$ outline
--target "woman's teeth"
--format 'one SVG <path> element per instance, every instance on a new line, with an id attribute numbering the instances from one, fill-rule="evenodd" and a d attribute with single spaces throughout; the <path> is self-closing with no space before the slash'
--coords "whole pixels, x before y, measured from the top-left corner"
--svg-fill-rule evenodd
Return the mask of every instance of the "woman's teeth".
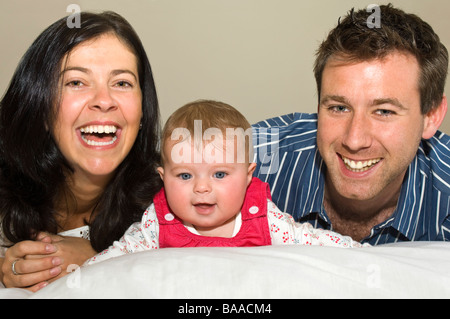
<path id="1" fill-rule="evenodd" d="M 373 159 L 366 161 L 355 161 L 351 160 L 342 156 L 342 158 L 345 164 L 348 169 L 354 172 L 362 172 L 366 171 L 372 167 L 376 164 L 382 159 L 380 158 Z"/>
<path id="2" fill-rule="evenodd" d="M 81 133 L 81 137 L 85 143 L 91 146 L 106 146 L 114 144 L 118 137 L 114 134 L 117 132 L 117 127 L 113 125 L 91 125 L 84 127 L 80 128 Z M 100 140 L 107 138 L 109 139 L 106 141 Z"/>
<path id="3" fill-rule="evenodd" d="M 108 134 L 113 133 L 111 134 L 115 134 L 118 128 L 113 125 L 90 125 L 92 126 L 88 126 L 80 128 L 81 133 L 90 133 L 90 134 L 95 133 L 104 134 L 102 133 Z"/>
<path id="4" fill-rule="evenodd" d="M 82 136 L 83 141 L 85 141 L 88 145 L 93 146 L 106 146 L 114 144 L 114 143 L 117 139 L 117 136 L 114 136 L 111 141 L 105 142 L 101 142 L 90 140 L 89 141 L 86 137 Z"/>

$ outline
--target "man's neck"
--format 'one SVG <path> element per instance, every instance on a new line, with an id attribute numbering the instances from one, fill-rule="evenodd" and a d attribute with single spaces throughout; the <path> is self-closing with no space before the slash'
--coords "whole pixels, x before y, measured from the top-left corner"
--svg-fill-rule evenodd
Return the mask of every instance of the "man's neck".
<path id="1" fill-rule="evenodd" d="M 377 225 L 390 218 L 395 211 L 400 193 L 401 186 L 396 193 L 391 193 L 390 196 L 379 196 L 370 200 L 360 201 L 352 199 L 344 198 L 332 187 L 326 186 L 330 183 L 326 183 L 324 198 L 324 207 L 333 227 L 333 230 L 343 235 L 350 236 L 356 241 L 360 241 L 370 235 L 372 228 Z"/>

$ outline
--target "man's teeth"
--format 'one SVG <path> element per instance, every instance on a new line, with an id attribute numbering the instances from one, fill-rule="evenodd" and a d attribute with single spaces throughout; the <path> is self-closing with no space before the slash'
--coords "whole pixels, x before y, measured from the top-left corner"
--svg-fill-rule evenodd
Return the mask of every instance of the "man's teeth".
<path id="1" fill-rule="evenodd" d="M 113 125 L 90 125 L 92 126 L 88 126 L 80 128 L 80 131 L 83 133 L 91 133 L 89 134 L 95 133 L 104 134 L 102 133 L 109 134 L 113 133 L 112 134 L 116 133 L 117 129 L 118 128 Z"/>
<path id="2" fill-rule="evenodd" d="M 382 159 L 380 158 L 373 159 L 366 161 L 354 161 L 344 157 L 342 157 L 343 160 L 346 166 L 346 167 L 355 172 L 361 172 L 365 171 L 369 169 L 376 164 Z"/>

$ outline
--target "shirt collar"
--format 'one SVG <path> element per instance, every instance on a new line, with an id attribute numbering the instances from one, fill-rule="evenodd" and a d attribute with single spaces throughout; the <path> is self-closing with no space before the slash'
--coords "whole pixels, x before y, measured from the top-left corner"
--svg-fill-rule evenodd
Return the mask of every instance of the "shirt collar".
<path id="1" fill-rule="evenodd" d="M 323 205 L 325 185 L 325 175 L 326 167 L 324 162 L 317 148 L 316 147 L 314 162 L 311 174 L 310 181 L 303 181 L 305 182 L 309 182 L 312 186 L 309 191 L 316 195 L 308 197 L 307 202 L 302 206 L 310 209 L 305 209 L 302 217 L 305 217 L 311 214 L 317 213 L 319 217 L 329 225 L 330 225 L 330 221 L 326 213 Z"/>
<path id="2" fill-rule="evenodd" d="M 417 198 L 424 195 L 421 193 L 425 191 L 422 186 L 424 176 L 420 173 L 418 156 L 417 155 L 408 168 L 402 186 L 397 206 L 392 216 L 374 227 L 374 230 L 392 227 L 410 240 L 416 237 L 419 230 L 417 226 L 420 218 L 420 206 Z M 311 209 L 306 210 L 302 217 L 315 213 L 331 227 L 331 223 L 327 215 L 323 204 L 325 185 L 325 163 L 316 148 L 315 163 L 313 167 L 311 180 L 317 180 L 316 187 L 310 190 L 318 194 L 311 198 L 304 206 L 309 207 Z"/>

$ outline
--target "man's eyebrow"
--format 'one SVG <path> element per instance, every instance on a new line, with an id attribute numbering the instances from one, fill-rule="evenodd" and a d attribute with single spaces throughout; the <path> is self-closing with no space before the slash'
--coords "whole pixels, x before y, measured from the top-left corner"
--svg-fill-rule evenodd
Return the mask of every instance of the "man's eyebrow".
<path id="1" fill-rule="evenodd" d="M 385 104 L 390 104 L 402 109 L 406 109 L 406 108 L 398 99 L 394 98 L 380 98 L 373 100 L 374 101 L 370 104 L 373 106 L 377 106 Z M 321 99 L 320 103 L 323 104 L 328 103 L 326 102 L 332 101 L 345 104 L 350 106 L 350 102 L 344 96 L 336 95 L 326 95 Z"/>
<path id="2" fill-rule="evenodd" d="M 375 99 L 372 104 L 374 106 L 382 105 L 385 104 L 389 104 L 393 105 L 402 109 L 406 109 L 406 108 L 398 99 L 394 98 L 381 98 L 379 99 Z"/>
<path id="3" fill-rule="evenodd" d="M 320 104 L 322 104 L 326 103 L 330 101 L 332 101 L 345 104 L 348 105 L 350 105 L 350 103 L 344 96 L 336 95 L 327 95 L 323 97 L 322 97 L 320 101 Z"/>

